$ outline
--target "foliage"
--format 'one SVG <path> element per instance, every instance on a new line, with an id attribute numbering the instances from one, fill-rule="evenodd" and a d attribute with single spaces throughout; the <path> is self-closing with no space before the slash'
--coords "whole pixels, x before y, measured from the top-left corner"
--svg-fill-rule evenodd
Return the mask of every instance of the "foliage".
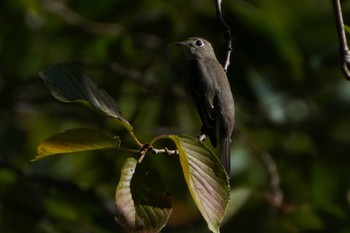
<path id="1" fill-rule="evenodd" d="M 98 88 L 84 72 L 79 64 L 64 63 L 59 64 L 38 73 L 46 83 L 52 95 L 57 99 L 64 102 L 72 103 L 76 102 L 85 104 L 94 110 L 118 120 L 134 138 L 136 144 L 140 147 L 138 151 L 140 155 L 139 166 L 135 159 L 130 158 L 125 162 L 121 174 L 121 178 L 116 191 L 117 221 L 129 232 L 159 232 L 167 222 L 172 209 L 169 197 L 165 192 L 161 177 L 156 170 L 143 169 L 142 161 L 147 152 L 159 153 L 160 149 L 154 149 L 153 144 L 158 140 L 164 138 L 172 139 L 175 143 L 177 151 L 171 151 L 165 148 L 163 153 L 174 154 L 179 154 L 182 168 L 188 187 L 197 206 L 208 224 L 209 229 L 214 232 L 218 232 L 228 204 L 230 191 L 228 178 L 223 166 L 218 158 L 202 142 L 187 136 L 159 136 L 147 144 L 141 143 L 136 137 L 130 124 L 121 114 L 114 101 L 107 92 Z M 54 154 L 113 148 L 118 149 L 121 142 L 114 143 L 114 139 L 95 129 L 72 129 L 51 137 L 40 144 L 35 160 L 41 159 Z M 132 148 L 126 150 L 132 151 Z"/>
<path id="2" fill-rule="evenodd" d="M 212 42 L 220 62 L 225 56 L 223 33 L 216 19 L 213 1 L 164 1 L 156 0 L 134 1 L 69 1 L 37 0 L 17 1 L 2 0 L 0 4 L 0 124 L 0 232 L 123 232 L 113 219 L 116 214 L 113 194 L 125 162 L 130 155 L 129 151 L 110 149 L 79 153 L 79 155 L 55 156 L 33 163 L 34 151 L 45 138 L 68 129 L 98 129 L 117 146 L 136 149 L 134 140 L 116 118 L 104 118 L 78 105 L 69 105 L 53 101 L 37 72 L 60 62 L 79 61 L 86 65 L 85 70 L 97 85 L 105 90 L 116 100 L 124 118 L 128 120 L 140 140 L 149 141 L 157 135 L 198 135 L 200 122 L 195 112 L 187 102 L 181 88 L 182 55 L 171 43 L 192 36 L 201 36 Z M 234 40 L 230 66 L 228 72 L 237 108 L 237 119 L 232 148 L 231 200 L 220 232 L 350 232 L 349 188 L 350 102 L 350 86 L 339 70 L 338 44 L 331 1 L 325 0 L 310 1 L 248 0 L 244 1 L 223 1 L 224 18 L 231 27 Z M 172 197 L 172 214 L 162 232 L 208 232 L 206 222 L 192 202 L 178 157 L 154 155 L 144 157 L 144 162 L 157 169 Z M 261 152 L 268 152 L 276 166 L 284 198 L 281 208 L 271 204 L 270 174 L 262 161 Z M 342 1 L 345 23 L 349 25 L 349 1 Z M 174 146 L 172 140 L 159 140 L 153 145 L 161 148 Z M 118 135 L 122 141 L 121 145 L 112 135 Z"/>

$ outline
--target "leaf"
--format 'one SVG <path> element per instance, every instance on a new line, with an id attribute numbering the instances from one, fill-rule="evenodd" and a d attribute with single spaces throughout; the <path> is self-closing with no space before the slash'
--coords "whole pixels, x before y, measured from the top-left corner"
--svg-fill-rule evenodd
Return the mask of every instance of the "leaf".
<path id="1" fill-rule="evenodd" d="M 130 185 L 131 185 L 131 180 L 136 168 L 137 162 L 134 158 L 128 158 L 123 167 L 121 171 L 121 175 L 120 180 L 117 186 L 115 196 L 115 204 L 117 209 L 117 213 L 116 220 L 119 224 L 123 226 L 127 232 L 132 232 L 136 225 L 136 216 L 135 203 L 132 197 Z"/>
<path id="2" fill-rule="evenodd" d="M 194 201 L 208 225 L 209 229 L 213 232 L 219 232 L 219 227 L 225 214 L 229 199 L 230 193 L 230 189 L 228 177 L 221 163 L 212 151 L 208 149 L 205 145 L 192 137 L 171 135 L 170 137 L 175 143 L 179 152 L 180 157 L 180 161 L 185 178 L 191 194 Z"/>
<path id="3" fill-rule="evenodd" d="M 94 110 L 119 120 L 127 130 L 132 131 L 132 127 L 126 119 L 124 119 L 115 102 L 109 94 L 96 86 L 84 72 L 81 65 L 77 63 L 62 63 L 40 72 L 39 75 L 44 81 L 48 87 L 52 95 L 57 99 L 63 102 L 79 102 L 87 105 Z"/>
<path id="4" fill-rule="evenodd" d="M 322 219 L 314 209 L 310 206 L 306 204 L 305 205 L 301 205 L 296 208 L 285 216 L 292 224 L 296 226 L 304 232 L 319 231 L 323 230 L 325 228 L 324 223 Z"/>
<path id="5" fill-rule="evenodd" d="M 346 25 L 344 25 L 344 28 L 347 33 L 350 33 L 350 26 Z"/>
<path id="6" fill-rule="evenodd" d="M 78 129 L 71 129 L 66 131 L 62 133 L 57 134 L 47 139 L 40 144 L 37 151 L 37 156 L 33 159 L 36 160 L 49 156 L 57 154 L 77 152 L 93 150 L 113 148 L 118 148 L 120 142 L 100 131 L 95 129 L 83 128 Z"/>
<path id="7" fill-rule="evenodd" d="M 116 217 L 117 222 L 123 226 L 128 232 L 139 232 L 148 233 L 159 232 L 166 224 L 172 211 L 171 204 L 170 195 L 166 192 L 165 187 L 159 174 L 156 170 L 143 163 L 138 163 L 134 158 L 128 158 L 123 167 L 119 183 L 116 189 L 115 202 L 118 213 Z"/>

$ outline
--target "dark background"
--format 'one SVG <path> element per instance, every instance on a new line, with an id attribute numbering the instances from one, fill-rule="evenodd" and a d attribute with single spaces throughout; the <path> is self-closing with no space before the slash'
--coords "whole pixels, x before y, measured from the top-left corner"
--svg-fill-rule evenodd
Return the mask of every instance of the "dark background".
<path id="1" fill-rule="evenodd" d="M 112 95 L 125 116 L 135 128 L 135 133 L 144 144 L 160 134 L 198 134 L 200 126 L 199 118 L 184 96 L 180 79 L 184 56 L 172 43 L 190 36 L 201 36 L 211 41 L 221 62 L 225 54 L 223 31 L 215 17 L 214 1 L 192 0 L 164 1 L 160 0 L 128 1 L 124 0 L 84 1 L 25 0 L 19 1 L 1 0 L 0 8 L 0 232 L 85 232 L 122 232 L 122 228 L 114 222 L 114 193 L 124 161 L 133 154 L 112 150 L 56 156 L 32 162 L 38 145 L 46 138 L 70 128 L 85 127 L 98 128 L 112 135 L 119 135 L 125 147 L 132 147 L 131 140 L 118 124 L 79 105 L 61 103 L 52 98 L 37 72 L 59 62 L 76 61 L 87 62 L 86 71 L 94 82 Z M 232 28 L 233 40 L 233 52 L 228 74 L 236 103 L 236 129 L 233 137 L 231 182 L 233 203 L 222 227 L 222 232 L 350 232 L 350 83 L 340 74 L 338 44 L 331 0 L 299 0 L 291 1 L 269 0 L 223 1 L 224 17 Z M 147 158 L 161 174 L 172 196 L 173 214 L 164 232 L 208 232 L 206 224 L 195 207 L 185 186 L 177 158 L 155 155 Z M 278 208 L 269 201 L 272 193 L 269 174 L 261 155 L 269 155 L 278 171 L 284 198 L 282 206 Z M 350 2 L 344 0 L 343 7 L 345 22 L 349 22 Z"/>

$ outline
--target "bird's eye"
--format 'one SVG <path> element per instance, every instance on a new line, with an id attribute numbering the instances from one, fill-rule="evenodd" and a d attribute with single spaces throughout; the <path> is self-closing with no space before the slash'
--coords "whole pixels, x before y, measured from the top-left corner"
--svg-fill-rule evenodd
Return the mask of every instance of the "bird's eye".
<path id="1" fill-rule="evenodd" d="M 201 40 L 196 40 L 195 42 L 196 46 L 201 47 L 204 45 L 203 41 Z"/>

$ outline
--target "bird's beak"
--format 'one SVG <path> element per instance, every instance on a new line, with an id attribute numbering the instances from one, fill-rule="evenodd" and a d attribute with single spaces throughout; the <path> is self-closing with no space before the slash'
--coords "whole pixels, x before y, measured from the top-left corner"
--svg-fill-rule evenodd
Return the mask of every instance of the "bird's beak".
<path id="1" fill-rule="evenodd" d="M 180 46 L 184 46 L 187 44 L 183 41 L 181 42 L 174 42 L 175 45 Z"/>

